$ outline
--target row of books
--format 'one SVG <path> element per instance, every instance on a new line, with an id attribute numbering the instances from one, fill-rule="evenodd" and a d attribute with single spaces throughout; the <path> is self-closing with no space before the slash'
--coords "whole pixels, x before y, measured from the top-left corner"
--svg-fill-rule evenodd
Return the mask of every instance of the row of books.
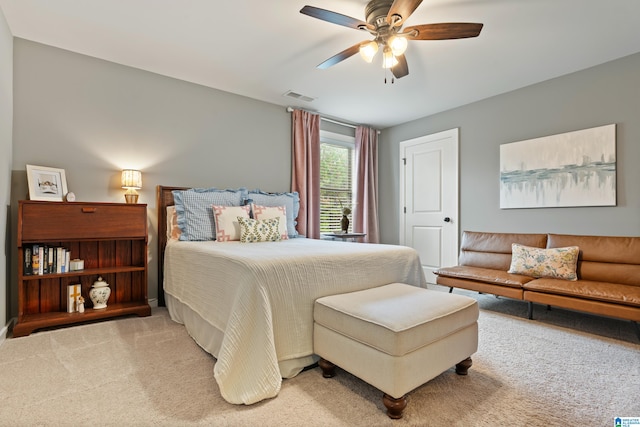
<path id="1" fill-rule="evenodd" d="M 70 251 L 63 247 L 59 246 L 53 246 L 35 244 L 31 245 L 26 245 L 23 247 L 24 263 L 23 275 L 39 275 L 70 272 Z"/>

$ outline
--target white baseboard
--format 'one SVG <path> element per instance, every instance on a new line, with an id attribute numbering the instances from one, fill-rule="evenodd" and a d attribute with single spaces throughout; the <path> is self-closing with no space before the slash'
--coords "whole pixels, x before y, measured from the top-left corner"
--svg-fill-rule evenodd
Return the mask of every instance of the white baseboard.
<path id="1" fill-rule="evenodd" d="M 16 318 L 11 318 L 8 322 L 1 330 L 0 328 L 0 346 L 3 344 L 7 337 L 8 332 L 11 326 L 14 322 Z"/>
<path id="2" fill-rule="evenodd" d="M 148 300 L 148 304 L 149 304 L 151 308 L 157 308 L 158 306 L 158 300 L 157 298 L 153 298 Z"/>

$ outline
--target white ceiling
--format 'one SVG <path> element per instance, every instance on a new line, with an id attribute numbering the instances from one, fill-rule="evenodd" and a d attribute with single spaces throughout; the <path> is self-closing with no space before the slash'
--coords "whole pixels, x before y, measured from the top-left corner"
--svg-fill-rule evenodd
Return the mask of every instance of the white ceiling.
<path id="1" fill-rule="evenodd" d="M 410 41 L 406 55 L 410 74 L 392 84 L 384 84 L 385 73 L 378 62 L 369 65 L 356 55 L 328 69 L 318 70 L 315 66 L 347 47 L 369 38 L 366 33 L 315 19 L 298 12 L 306 4 L 334 11 L 363 20 L 366 0 L 231 0 L 225 1 L 205 0 L 0 0 L 0 5 L 14 36 L 276 104 L 317 111 L 326 116 L 383 128 L 412 120 L 635 53 L 640 51 L 640 0 L 424 0 L 405 25 L 445 22 L 482 22 L 484 26 L 479 38 L 441 41 Z M 289 90 L 316 99 L 310 103 L 283 96 Z"/>

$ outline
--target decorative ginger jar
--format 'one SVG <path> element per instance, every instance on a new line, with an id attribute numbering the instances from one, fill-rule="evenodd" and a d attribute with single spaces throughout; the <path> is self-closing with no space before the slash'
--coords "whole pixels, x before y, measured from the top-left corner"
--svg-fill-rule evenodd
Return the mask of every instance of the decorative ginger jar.
<path id="1" fill-rule="evenodd" d="M 111 293 L 111 289 L 109 288 L 109 284 L 102 279 L 100 276 L 97 281 L 95 281 L 89 293 L 90 298 L 93 304 L 93 309 L 103 309 L 107 307 L 107 302 L 109 297 Z"/>

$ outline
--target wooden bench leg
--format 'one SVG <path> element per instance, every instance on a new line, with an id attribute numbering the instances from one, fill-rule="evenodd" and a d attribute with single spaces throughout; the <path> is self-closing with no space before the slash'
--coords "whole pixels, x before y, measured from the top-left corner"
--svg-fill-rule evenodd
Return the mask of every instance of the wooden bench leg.
<path id="1" fill-rule="evenodd" d="M 318 360 L 318 365 L 321 367 L 324 379 L 325 378 L 331 378 L 335 376 L 335 369 L 336 365 L 330 362 L 323 358 L 320 358 L 319 362 Z"/>
<path id="2" fill-rule="evenodd" d="M 528 319 L 533 319 L 533 304 L 532 302 L 528 302 Z"/>
<path id="3" fill-rule="evenodd" d="M 455 365 L 455 369 L 457 374 L 460 375 L 466 375 L 468 374 L 468 370 L 472 365 L 472 361 L 471 357 L 469 357 Z"/>
<path id="4" fill-rule="evenodd" d="M 387 410 L 387 415 L 393 419 L 398 419 L 402 418 L 403 412 L 407 405 L 407 400 L 405 395 L 397 399 L 390 396 L 385 393 L 383 396 L 383 402 Z M 335 371 L 336 365 L 329 361 L 321 357 L 318 364 L 322 370 L 323 376 L 325 378 L 330 378 L 335 376 Z"/>
<path id="5" fill-rule="evenodd" d="M 407 405 L 407 400 L 406 395 L 396 399 L 385 393 L 383 395 L 383 402 L 387 410 L 387 415 L 392 419 L 399 419 L 403 417 L 403 412 Z"/>

